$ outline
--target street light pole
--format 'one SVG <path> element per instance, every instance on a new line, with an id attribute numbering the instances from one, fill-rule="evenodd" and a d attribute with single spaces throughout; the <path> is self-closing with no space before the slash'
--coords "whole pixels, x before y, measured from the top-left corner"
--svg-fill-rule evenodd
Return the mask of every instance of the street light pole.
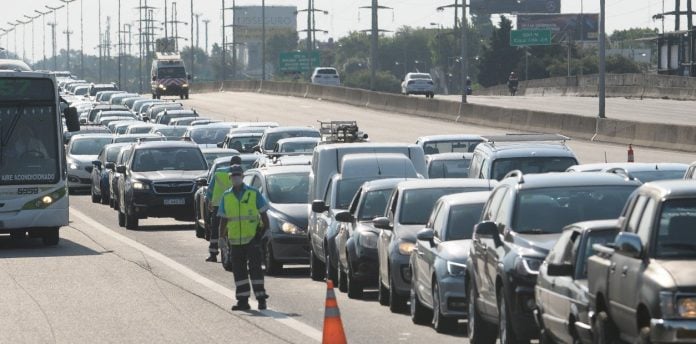
<path id="1" fill-rule="evenodd" d="M 438 11 L 442 11 L 446 8 L 454 8 L 455 10 L 460 6 L 462 9 L 462 15 L 460 36 L 461 44 L 460 74 L 461 92 L 461 103 L 467 103 L 467 90 L 466 83 L 468 72 L 468 52 L 467 31 L 468 27 L 467 14 L 467 7 L 466 0 L 462 0 L 461 4 L 456 3 L 451 5 L 441 6 L 437 8 Z"/>
<path id="2" fill-rule="evenodd" d="M 65 3 L 66 7 L 66 31 L 65 31 L 67 43 L 66 56 L 66 70 L 70 71 L 70 36 L 72 33 L 70 30 L 69 4 L 77 0 L 58 0 L 60 1 L 64 3 Z"/>
<path id="3" fill-rule="evenodd" d="M 606 19 L 605 12 L 605 0 L 600 0 L 600 16 L 599 39 L 599 88 L 598 92 L 599 104 L 599 108 L 598 112 L 599 118 L 606 118 L 605 107 L 605 89 L 606 67 L 606 38 L 605 23 Z"/>
<path id="4" fill-rule="evenodd" d="M 266 15 L 265 0 L 262 0 L 262 48 L 261 46 L 262 57 L 261 61 L 262 67 L 262 75 L 261 79 L 262 81 L 266 80 Z"/>
<path id="5" fill-rule="evenodd" d="M 43 43 L 42 41 L 43 61 L 43 70 L 47 69 L 46 52 L 46 39 L 45 41 L 46 33 L 46 27 L 45 16 L 50 13 L 50 11 L 44 12 L 38 11 L 40 10 L 36 10 L 34 11 L 42 16 L 43 38 L 42 36 Z"/>

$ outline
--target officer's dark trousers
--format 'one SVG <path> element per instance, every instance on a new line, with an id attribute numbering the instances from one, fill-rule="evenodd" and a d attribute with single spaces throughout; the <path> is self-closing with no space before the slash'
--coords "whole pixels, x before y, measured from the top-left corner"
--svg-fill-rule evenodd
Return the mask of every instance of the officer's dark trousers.
<path id="1" fill-rule="evenodd" d="M 250 297 L 251 287 L 253 287 L 254 294 L 257 300 L 266 299 L 267 297 L 264 286 L 264 275 L 262 269 L 262 256 L 260 243 L 259 239 L 256 238 L 248 244 L 244 245 L 230 245 L 230 257 L 232 261 L 232 266 L 236 289 L 236 297 L 238 301 L 245 302 Z"/>
<path id="2" fill-rule="evenodd" d="M 219 232 L 220 218 L 217 214 L 218 210 L 218 207 L 214 207 L 214 209 L 209 218 L 210 222 L 209 228 L 210 230 L 209 245 L 209 251 L 211 255 L 217 255 L 219 252 L 218 242 L 219 236 Z"/>

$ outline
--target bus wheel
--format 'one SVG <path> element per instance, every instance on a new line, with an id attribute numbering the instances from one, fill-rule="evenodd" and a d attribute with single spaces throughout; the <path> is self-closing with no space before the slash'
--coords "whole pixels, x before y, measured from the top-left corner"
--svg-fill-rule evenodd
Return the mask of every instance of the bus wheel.
<path id="1" fill-rule="evenodd" d="M 47 229 L 42 235 L 42 240 L 44 245 L 47 246 L 54 246 L 58 244 L 59 240 L 59 228 L 55 228 L 51 229 Z"/>

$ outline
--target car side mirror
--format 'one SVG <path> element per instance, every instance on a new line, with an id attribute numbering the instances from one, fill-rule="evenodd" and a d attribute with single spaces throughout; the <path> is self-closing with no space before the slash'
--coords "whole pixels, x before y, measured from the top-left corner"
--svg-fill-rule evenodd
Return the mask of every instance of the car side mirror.
<path id="1" fill-rule="evenodd" d="M 547 274 L 550 276 L 572 276 L 574 272 L 574 266 L 571 264 L 548 264 L 547 269 Z"/>
<path id="2" fill-rule="evenodd" d="M 312 207 L 312 211 L 316 213 L 323 213 L 330 209 L 328 207 L 322 200 L 316 200 L 312 202 L 311 207 Z"/>
<path id="3" fill-rule="evenodd" d="M 385 230 L 389 230 L 389 231 L 393 230 L 393 228 L 388 218 L 384 217 L 378 217 L 374 219 L 373 220 L 373 224 L 375 228 Z"/>
<path id="4" fill-rule="evenodd" d="M 492 238 L 496 246 L 497 247 L 502 246 L 502 242 L 499 235 L 498 226 L 493 222 L 481 222 L 476 225 L 474 229 L 476 237 L 477 236 L 489 238 Z"/>
<path id="5" fill-rule="evenodd" d="M 80 130 L 80 126 L 79 117 L 77 111 L 77 109 L 73 107 L 69 107 L 65 109 L 63 113 L 66 121 L 66 126 L 69 132 L 75 132 Z"/>
<path id="6" fill-rule="evenodd" d="M 93 166 L 100 169 L 102 166 L 101 161 L 97 160 L 93 161 L 92 162 Z"/>
<path id="7" fill-rule="evenodd" d="M 192 80 L 192 75 L 191 74 L 187 74 L 187 80 Z"/>
<path id="8" fill-rule="evenodd" d="M 251 149 L 255 152 L 261 153 L 261 147 L 258 145 L 255 146 Z"/>
<path id="9" fill-rule="evenodd" d="M 217 147 L 219 148 L 223 148 L 224 144 L 224 142 L 219 142 L 218 144 L 217 142 Z"/>
<path id="10" fill-rule="evenodd" d="M 111 162 L 107 162 L 104 164 L 104 168 L 109 170 L 113 170 L 115 167 L 115 163 Z"/>
<path id="11" fill-rule="evenodd" d="M 197 187 L 201 187 L 209 185 L 206 178 L 199 178 L 195 180 Z"/>
<path id="12" fill-rule="evenodd" d="M 117 166 L 116 167 L 116 172 L 121 173 L 126 173 L 126 166 L 124 165 L 119 165 Z"/>
<path id="13" fill-rule="evenodd" d="M 86 166 L 85 169 L 88 173 L 92 173 L 94 169 L 94 166 Z"/>
<path id="14" fill-rule="evenodd" d="M 417 240 L 429 242 L 431 246 L 435 246 L 434 237 L 434 230 L 429 228 L 424 228 L 418 232 L 417 235 Z"/>
<path id="15" fill-rule="evenodd" d="M 335 216 L 336 221 L 341 222 L 348 223 L 352 223 L 354 219 L 353 215 L 349 212 L 347 211 L 344 211 L 337 213 Z"/>
<path id="16" fill-rule="evenodd" d="M 622 232 L 617 235 L 615 242 L 615 248 L 616 252 L 625 256 L 632 258 L 641 258 L 643 251 L 643 246 L 641 240 L 639 236 L 633 233 L 626 232 Z"/>
<path id="17" fill-rule="evenodd" d="M 79 121 L 81 125 L 84 124 L 88 123 L 87 122 L 87 120 L 83 118 L 82 117 Z"/>

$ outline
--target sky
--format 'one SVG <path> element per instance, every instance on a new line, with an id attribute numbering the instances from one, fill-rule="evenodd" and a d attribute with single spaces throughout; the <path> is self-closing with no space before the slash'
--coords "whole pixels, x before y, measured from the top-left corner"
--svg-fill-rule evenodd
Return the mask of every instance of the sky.
<path id="1" fill-rule="evenodd" d="M 119 1 L 122 7 L 122 24 L 134 23 L 138 15 L 136 8 L 141 0 L 76 0 L 70 4 L 70 30 L 74 32 L 71 38 L 71 49 L 79 49 L 81 44 L 80 31 L 80 6 L 82 1 L 84 36 L 83 41 L 85 54 L 97 54 L 98 36 L 98 3 L 102 6 L 102 29 L 106 28 L 107 15 L 111 17 L 112 32 L 115 32 Z M 380 29 L 393 30 L 405 25 L 428 28 L 432 23 L 446 27 L 452 27 L 453 13 L 449 10 L 438 12 L 437 7 L 453 3 L 453 0 L 380 0 L 379 5 L 394 8 L 380 11 Z M 317 39 L 339 38 L 351 31 L 367 29 L 370 24 L 370 11 L 359 7 L 370 5 L 370 0 L 315 0 L 315 8 L 328 11 L 328 15 L 316 13 L 317 29 L 327 30 L 329 34 L 317 33 Z M 607 31 L 636 27 L 662 28 L 662 21 L 652 21 L 651 16 L 662 11 L 664 1 L 668 11 L 673 9 L 674 1 L 667 0 L 607 0 Z M 204 28 L 203 19 L 209 19 L 209 45 L 221 41 L 221 0 L 194 0 L 194 13 L 200 14 L 200 46 L 204 48 Z M 24 33 L 21 24 L 17 33 L 17 50 L 20 56 L 24 53 L 27 60 L 32 60 L 32 51 L 35 60 L 40 60 L 43 54 L 43 30 L 42 17 L 34 21 L 34 45 L 32 50 L 32 25 L 26 23 Z M 0 16 L 0 28 L 12 28 L 8 23 L 26 19 L 23 15 L 35 15 L 34 10 L 44 10 L 46 5 L 54 7 L 60 5 L 62 0 L 24 0 L 11 6 L 3 6 Z M 582 3 L 585 13 L 599 12 L 599 0 L 561 0 L 562 13 L 580 13 Z M 66 9 L 57 10 L 58 24 L 57 49 L 64 49 L 66 45 Z M 179 20 L 188 22 L 190 18 L 190 0 L 177 0 Z M 295 6 L 302 10 L 308 3 L 303 0 L 266 0 L 266 6 L 278 5 Z M 171 5 L 172 0 L 148 0 L 148 5 L 156 7 L 155 14 L 156 19 L 162 20 L 164 15 L 162 9 L 166 1 Z M 305 29 L 306 15 L 302 13 L 297 16 L 298 30 Z M 235 6 L 260 5 L 261 1 L 237 0 Z M 179 30 L 179 36 L 190 37 L 190 28 L 182 25 Z M 46 26 L 46 51 L 50 52 L 50 27 Z M 668 19 L 664 24 L 667 32 L 674 28 L 673 19 Z M 9 49 L 14 50 L 14 33 L 9 33 Z M 0 47 L 4 47 L 8 42 L 3 36 L 0 40 Z M 53 21 L 53 14 L 46 15 L 46 23 Z M 232 7 L 232 0 L 226 0 L 226 7 Z M 116 43 L 117 35 L 113 33 L 112 41 Z M 0 0 L 4 4 L 11 0 Z"/>

